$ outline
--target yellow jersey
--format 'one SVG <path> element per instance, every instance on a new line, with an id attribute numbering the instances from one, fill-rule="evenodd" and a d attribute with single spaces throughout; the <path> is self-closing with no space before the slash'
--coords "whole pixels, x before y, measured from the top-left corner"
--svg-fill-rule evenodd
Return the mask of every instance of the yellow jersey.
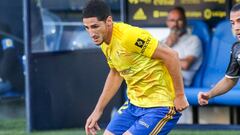
<path id="1" fill-rule="evenodd" d="M 174 106 L 173 101 L 175 97 L 175 93 L 173 85 L 172 79 L 167 69 L 162 60 L 158 59 L 152 59 L 151 57 L 158 45 L 158 40 L 152 37 L 150 33 L 146 30 L 123 23 L 114 23 L 113 28 L 111 40 L 109 44 L 103 43 L 101 44 L 101 48 L 107 59 L 108 64 L 110 68 L 115 68 L 125 80 L 128 88 L 127 91 L 127 95 L 131 103 L 137 106 L 142 107 L 151 107 L 170 106 Z"/>

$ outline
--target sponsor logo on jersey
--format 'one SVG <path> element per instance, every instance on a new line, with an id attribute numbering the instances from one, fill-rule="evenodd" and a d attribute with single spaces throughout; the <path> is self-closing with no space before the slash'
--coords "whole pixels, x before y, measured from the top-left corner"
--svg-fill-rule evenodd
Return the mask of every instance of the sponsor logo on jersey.
<path id="1" fill-rule="evenodd" d="M 151 38 L 149 36 L 146 41 L 146 42 L 142 48 L 141 53 L 143 54 L 145 51 L 151 40 Z"/>
<path id="2" fill-rule="evenodd" d="M 138 38 L 135 44 L 137 46 L 141 48 L 142 48 L 145 43 L 145 41 L 139 38 Z"/>

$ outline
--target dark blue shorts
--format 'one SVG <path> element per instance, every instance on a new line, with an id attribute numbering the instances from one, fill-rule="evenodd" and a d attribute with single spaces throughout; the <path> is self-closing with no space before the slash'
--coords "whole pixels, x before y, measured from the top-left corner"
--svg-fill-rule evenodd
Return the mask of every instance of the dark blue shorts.
<path id="1" fill-rule="evenodd" d="M 136 135 L 165 135 L 169 133 L 170 131 L 176 124 L 181 115 L 181 113 L 177 112 L 174 107 L 165 107 L 145 108 L 137 107 L 137 106 L 130 104 L 132 103 L 125 102 L 123 106 L 117 111 L 111 121 L 107 127 L 107 130 L 111 132 L 116 135 L 121 135 L 128 130 L 131 134 Z"/>

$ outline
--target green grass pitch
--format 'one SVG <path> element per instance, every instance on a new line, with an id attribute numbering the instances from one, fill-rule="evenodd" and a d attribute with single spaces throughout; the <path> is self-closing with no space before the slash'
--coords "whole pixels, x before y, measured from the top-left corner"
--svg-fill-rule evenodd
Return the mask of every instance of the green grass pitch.
<path id="1" fill-rule="evenodd" d="M 85 135 L 85 133 L 83 129 L 70 129 L 54 131 L 46 131 L 27 133 L 26 130 L 25 124 L 25 120 L 21 119 L 16 119 L 18 120 L 0 120 L 0 135 Z M 196 130 L 172 130 L 169 135 L 240 135 L 240 131 L 235 131 L 227 130 L 223 131 L 219 130 L 215 131 L 211 131 L 203 130 L 204 131 Z M 100 131 L 99 134 L 100 135 L 104 132 Z"/>

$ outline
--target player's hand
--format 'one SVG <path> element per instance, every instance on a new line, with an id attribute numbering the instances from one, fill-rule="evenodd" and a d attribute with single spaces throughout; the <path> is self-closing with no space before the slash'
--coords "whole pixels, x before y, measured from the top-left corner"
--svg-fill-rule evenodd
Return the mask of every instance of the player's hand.
<path id="1" fill-rule="evenodd" d="M 199 92 L 198 95 L 198 103 L 201 105 L 207 105 L 208 103 L 209 98 L 210 100 L 210 96 L 208 92 Z"/>
<path id="2" fill-rule="evenodd" d="M 185 95 L 184 94 L 182 95 L 178 95 L 180 96 L 176 95 L 175 101 L 174 99 L 174 104 L 177 111 L 180 112 L 186 109 L 189 105 L 189 104 Z"/>
<path id="3" fill-rule="evenodd" d="M 92 134 L 90 135 L 96 135 L 97 133 L 97 131 L 101 130 L 97 122 L 98 121 L 102 114 L 102 112 L 98 112 L 94 111 L 89 117 L 86 122 L 85 127 L 85 129 L 86 135 Z"/>

